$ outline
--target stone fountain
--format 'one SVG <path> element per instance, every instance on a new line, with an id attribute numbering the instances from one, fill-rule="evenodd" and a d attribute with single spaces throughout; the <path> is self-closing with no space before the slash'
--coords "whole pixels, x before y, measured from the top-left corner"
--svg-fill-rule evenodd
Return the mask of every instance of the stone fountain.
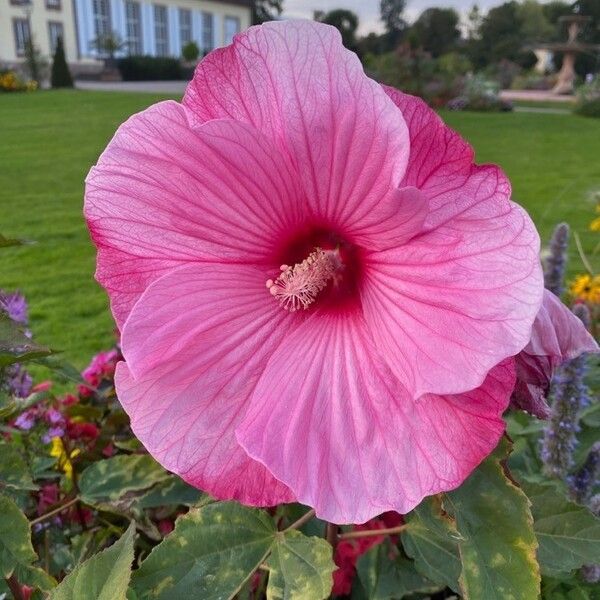
<path id="1" fill-rule="evenodd" d="M 541 48 L 548 51 L 555 52 L 563 52 L 563 57 L 562 66 L 558 76 L 558 80 L 552 91 L 553 94 L 572 94 L 574 91 L 574 84 L 576 76 L 575 69 L 575 63 L 577 55 L 585 52 L 596 51 L 600 50 L 600 46 L 596 46 L 591 44 L 585 44 L 577 40 L 579 35 L 585 24 L 591 20 L 591 17 L 573 14 L 571 15 L 560 17 L 559 21 L 566 24 L 568 33 L 568 38 L 566 42 L 545 44 Z"/>

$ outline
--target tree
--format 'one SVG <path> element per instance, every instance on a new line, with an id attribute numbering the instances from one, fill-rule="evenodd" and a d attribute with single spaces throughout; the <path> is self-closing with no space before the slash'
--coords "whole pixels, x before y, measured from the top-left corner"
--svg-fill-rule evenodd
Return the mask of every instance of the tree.
<path id="1" fill-rule="evenodd" d="M 518 7 L 517 11 L 521 25 L 520 29 L 523 42 L 537 42 L 548 41 L 552 36 L 556 28 L 548 21 L 542 5 L 536 0 L 524 0 Z"/>
<path id="2" fill-rule="evenodd" d="M 435 58 L 454 48 L 460 37 L 460 32 L 458 28 L 459 20 L 459 15 L 453 8 L 428 8 L 419 17 L 413 26 L 412 29 L 423 49 L 430 52 Z"/>
<path id="3" fill-rule="evenodd" d="M 481 25 L 483 17 L 478 4 L 474 4 L 470 10 L 467 16 L 467 21 L 468 39 L 471 40 L 479 39 L 479 32 Z"/>
<path id="4" fill-rule="evenodd" d="M 52 65 L 51 76 L 51 84 L 52 88 L 60 88 L 73 87 L 73 80 L 68 66 L 66 61 L 62 37 L 58 37 Z"/>
<path id="5" fill-rule="evenodd" d="M 496 62 L 502 59 L 517 61 L 522 51 L 523 41 L 521 31 L 521 20 L 519 12 L 519 4 L 512 0 L 499 6 L 492 8 L 484 18 L 480 28 L 480 46 L 477 66 L 484 66 L 492 62 Z"/>
<path id="6" fill-rule="evenodd" d="M 388 33 L 391 32 L 401 31 L 406 27 L 406 23 L 403 17 L 403 13 L 406 5 L 406 0 L 380 0 L 380 14 L 386 30 Z"/>
<path id="7" fill-rule="evenodd" d="M 333 26 L 339 30 L 341 34 L 343 43 L 346 48 L 356 51 L 357 47 L 356 38 L 356 34 L 359 24 L 359 18 L 354 12 L 344 9 L 336 9 L 324 14 L 321 12 L 315 12 L 315 18 L 319 21 Z"/>
<path id="8" fill-rule="evenodd" d="M 260 24 L 270 20 L 274 20 L 282 13 L 283 7 L 283 0 L 255 0 L 253 3 L 253 24 Z"/>

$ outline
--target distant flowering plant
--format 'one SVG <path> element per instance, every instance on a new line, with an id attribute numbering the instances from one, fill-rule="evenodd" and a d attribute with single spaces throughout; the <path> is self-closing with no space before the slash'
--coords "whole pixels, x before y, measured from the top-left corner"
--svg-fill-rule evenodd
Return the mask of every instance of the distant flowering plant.
<path id="1" fill-rule="evenodd" d="M 279 22 L 252 28 L 201 61 L 182 101 L 157 103 L 123 124 L 86 179 L 85 215 L 98 252 L 97 279 L 106 287 L 122 338 L 123 361 L 116 367 L 116 388 L 134 431 L 152 455 L 168 469 L 216 497 L 261 506 L 297 500 L 315 508 L 318 516 L 336 523 L 361 523 L 389 509 L 407 513 L 428 495 L 456 488 L 496 445 L 505 428 L 502 417 L 518 382 L 528 388 L 513 401 L 534 413 L 558 363 L 597 346 L 581 324 L 561 303 L 544 296 L 538 234 L 527 213 L 510 199 L 510 184 L 497 166 L 475 166 L 471 148 L 418 99 L 367 79 L 356 56 L 343 48 L 336 29 L 312 22 Z"/>

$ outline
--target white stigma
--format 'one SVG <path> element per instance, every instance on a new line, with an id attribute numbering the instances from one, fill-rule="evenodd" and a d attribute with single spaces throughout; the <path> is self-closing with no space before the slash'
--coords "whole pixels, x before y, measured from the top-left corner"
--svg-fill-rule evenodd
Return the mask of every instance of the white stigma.
<path id="1" fill-rule="evenodd" d="M 265 283 L 270 292 L 279 302 L 282 307 L 290 312 L 294 312 L 300 309 L 307 309 L 316 299 L 318 295 L 337 274 L 343 267 L 338 250 L 331 250 L 325 251 L 317 247 L 305 260 L 292 266 L 281 265 L 281 274 L 274 280 L 270 279 Z"/>

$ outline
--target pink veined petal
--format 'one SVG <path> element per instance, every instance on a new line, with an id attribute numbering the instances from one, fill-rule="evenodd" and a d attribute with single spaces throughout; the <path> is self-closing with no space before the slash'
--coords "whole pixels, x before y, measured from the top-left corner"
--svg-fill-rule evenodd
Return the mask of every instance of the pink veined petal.
<path id="1" fill-rule="evenodd" d="M 220 499 L 235 499 L 247 504 L 264 506 L 293 501 L 293 494 L 259 463 L 249 458 L 234 438 L 234 430 L 245 414 L 248 402 L 271 353 L 289 329 L 285 322 L 291 317 L 273 302 L 264 283 L 264 274 L 254 266 L 205 264 L 184 265 L 150 284 L 133 309 L 122 332 L 123 352 L 128 364 L 119 363 L 116 376 L 116 388 L 119 399 L 130 417 L 132 429 L 148 450 L 164 467 L 176 473 L 193 485 Z"/>
<path id="2" fill-rule="evenodd" d="M 598 345 L 578 317 L 552 293 L 545 289 L 542 305 L 534 322 L 530 340 L 526 347 L 515 357 L 517 381 L 511 404 L 541 418 L 547 418 L 550 413 L 546 398 L 554 370 L 564 362 L 575 358 L 585 352 L 598 352 Z"/>
<path id="3" fill-rule="evenodd" d="M 518 353 L 528 342 L 533 321 L 541 303 L 543 290 L 542 272 L 539 260 L 539 238 L 531 220 L 524 210 L 510 201 L 510 184 L 498 167 L 472 165 L 472 151 L 420 100 L 386 88 L 405 114 L 411 137 L 411 154 L 403 185 L 417 186 L 429 206 L 422 233 L 399 247 L 369 255 L 361 296 L 367 322 L 374 338 L 394 373 L 415 398 L 427 393 L 457 394 L 480 386 L 490 369 L 503 360 Z"/>
<path id="4" fill-rule="evenodd" d="M 92 237 L 98 248 L 97 280 L 108 290 L 117 323 L 122 326 L 132 306 L 149 283 L 177 266 L 200 259 L 222 262 L 265 263 L 279 240 L 300 218 L 301 192 L 289 161 L 261 134 L 248 125 L 234 121 L 218 120 L 196 127 L 190 124 L 188 111 L 182 105 L 168 101 L 153 106 L 129 119 L 119 130 L 87 177 L 86 184 L 85 214 Z"/>
<path id="5" fill-rule="evenodd" d="M 352 222 L 347 223 L 345 231 L 352 242 L 372 250 L 382 250 L 400 246 L 421 232 L 429 211 L 428 202 L 425 196 L 416 187 L 406 187 L 390 191 L 386 197 L 375 208 L 365 212 L 357 211 Z"/>
<path id="6" fill-rule="evenodd" d="M 406 513 L 419 503 L 424 496 L 456 488 L 495 446 L 504 429 L 501 414 L 506 407 L 514 384 L 512 360 L 494 368 L 481 388 L 458 396 L 426 396 L 415 402 L 380 358 L 360 319 L 328 313 L 314 316 L 289 335 L 274 353 L 255 390 L 248 413 L 236 432 L 237 438 L 250 455 L 264 464 L 280 480 L 292 489 L 299 501 L 314 507 L 319 517 L 337 523 L 361 523 L 387 510 Z"/>
<path id="7" fill-rule="evenodd" d="M 398 187 L 404 173 L 409 151 L 407 130 L 402 115 L 378 84 L 366 77 L 357 56 L 343 47 L 339 32 L 333 27 L 309 21 L 268 22 L 236 36 L 232 45 L 211 53 L 198 65 L 193 80 L 188 87 L 183 102 L 202 121 L 225 117 L 249 123 L 272 138 L 293 160 L 302 182 L 314 218 L 342 229 L 357 210 L 374 210 L 390 189 Z"/>

